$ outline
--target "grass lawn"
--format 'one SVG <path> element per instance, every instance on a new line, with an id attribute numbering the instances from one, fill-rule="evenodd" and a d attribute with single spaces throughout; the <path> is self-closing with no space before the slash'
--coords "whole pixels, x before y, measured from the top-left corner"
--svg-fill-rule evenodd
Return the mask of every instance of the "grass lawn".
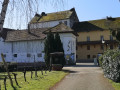
<path id="1" fill-rule="evenodd" d="M 37 75 L 39 76 L 36 78 L 35 77 L 35 72 L 33 73 L 33 77 L 31 80 L 31 72 L 27 72 L 26 75 L 27 82 L 24 81 L 24 74 L 21 72 L 14 72 L 18 74 L 17 77 L 17 79 L 19 86 L 17 86 L 14 79 L 13 80 L 15 88 L 15 90 L 45 90 L 49 90 L 49 88 L 56 84 L 58 82 L 63 78 L 65 78 L 63 77 L 69 73 L 61 71 L 56 71 L 48 72 L 48 70 L 46 75 L 44 71 L 44 75 L 43 76 L 39 70 Z M 14 90 L 10 85 L 10 82 L 7 78 L 7 90 Z M 4 90 L 4 85 L 3 80 L 0 80 L 1 88 L 1 90 Z M 2 75 L 5 73 L 0 73 L 0 75 Z M 12 77 L 13 79 L 13 76 Z"/>
<path id="2" fill-rule="evenodd" d="M 114 90 L 120 90 L 120 83 L 116 83 L 111 80 L 109 80 L 111 84 L 112 82 L 112 86 L 116 89 Z"/>

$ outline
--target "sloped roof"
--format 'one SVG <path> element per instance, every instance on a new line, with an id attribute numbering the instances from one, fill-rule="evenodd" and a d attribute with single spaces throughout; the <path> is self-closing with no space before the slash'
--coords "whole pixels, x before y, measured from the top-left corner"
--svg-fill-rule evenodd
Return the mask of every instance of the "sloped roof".
<path id="1" fill-rule="evenodd" d="M 71 10 L 63 11 L 51 13 L 44 14 L 46 13 L 43 14 L 45 15 L 36 14 L 32 20 L 31 19 L 30 23 L 34 23 L 45 22 L 50 21 L 61 20 L 70 18 L 72 14 L 75 10 L 73 7 Z"/>
<path id="2" fill-rule="evenodd" d="M 9 31 L 7 32 L 7 36 L 5 41 L 11 42 L 12 41 L 22 41 L 37 40 L 41 40 L 46 38 L 46 32 L 47 34 L 50 30 L 52 33 L 58 32 L 59 33 L 72 33 L 76 35 L 78 34 L 73 31 L 75 30 L 73 30 L 69 27 L 64 24 L 65 23 L 61 23 L 55 26 L 56 27 L 48 28 L 34 29 L 30 30 L 30 33 L 28 33 L 28 30 L 15 30 Z"/>
<path id="3" fill-rule="evenodd" d="M 27 30 L 19 30 L 9 31 L 7 32 L 7 36 L 5 41 L 22 41 L 35 40 L 40 40 L 45 39 L 46 35 L 41 32 L 47 29 L 36 29 L 34 30 L 30 30 L 30 32 L 29 34 Z"/>
<path id="4" fill-rule="evenodd" d="M 64 24 L 65 23 L 61 23 L 57 25 L 56 26 L 49 29 L 43 32 L 44 33 L 48 33 L 50 31 L 53 33 L 57 32 L 60 33 L 70 32 L 74 32 L 74 30 L 73 30 L 69 27 Z"/>
<path id="5" fill-rule="evenodd" d="M 3 28 L 3 30 L 4 31 L 0 32 L 0 37 L 3 37 L 1 38 L 6 39 L 7 33 L 8 31 L 12 31 L 14 29 Z"/>
<path id="6" fill-rule="evenodd" d="M 95 20 L 90 21 L 80 22 L 74 23 L 74 24 L 72 28 L 73 29 L 78 32 L 87 31 L 98 30 L 102 30 L 115 29 L 120 28 L 120 17 L 116 18 L 112 18 L 112 20 L 105 19 Z"/>

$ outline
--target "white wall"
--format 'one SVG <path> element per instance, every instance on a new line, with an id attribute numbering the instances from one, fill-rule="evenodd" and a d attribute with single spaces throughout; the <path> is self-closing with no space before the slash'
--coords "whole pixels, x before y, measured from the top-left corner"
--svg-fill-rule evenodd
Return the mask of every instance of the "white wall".
<path id="1" fill-rule="evenodd" d="M 61 42 L 62 40 L 64 50 L 65 56 L 70 56 L 71 58 L 73 53 L 74 54 L 74 58 L 73 56 L 74 59 L 72 59 L 75 64 L 76 60 L 76 36 L 71 33 L 63 33 L 65 34 L 60 34 Z"/>
<path id="2" fill-rule="evenodd" d="M 0 53 L 6 54 L 5 60 L 8 62 L 12 61 L 13 62 L 34 62 L 35 59 L 36 63 L 38 61 L 44 61 L 44 52 L 43 54 L 44 48 L 44 40 L 28 41 L 11 42 L 3 42 L 3 40 L 4 39 L 0 38 Z M 65 56 L 68 55 L 71 57 L 72 54 L 74 54 L 74 58 L 73 61 L 75 64 L 76 60 L 76 36 L 74 34 L 70 33 L 60 33 L 60 37 L 63 44 L 63 45 Z M 27 57 L 27 54 L 30 54 L 30 57 Z M 41 57 L 38 57 L 38 54 L 41 54 Z M 0 57 L 0 63 L 2 60 L 0 55 Z M 17 57 L 14 56 L 14 54 L 17 54 Z"/>
<path id="3" fill-rule="evenodd" d="M 36 63 L 38 61 L 44 61 L 44 57 L 43 53 L 44 47 L 44 41 L 42 40 L 38 40 L 36 41 L 24 41 L 16 42 L 12 42 L 13 50 L 13 55 L 16 54 L 17 54 L 17 57 L 13 57 L 14 59 L 14 61 L 21 62 L 34 62 L 35 59 Z M 39 56 L 38 58 L 38 54 L 41 54 L 40 58 Z M 30 56 L 27 56 L 28 53 Z"/>
<path id="4" fill-rule="evenodd" d="M 11 43 L 4 42 L 4 41 L 0 36 L 0 62 L 2 62 L 1 54 L 2 52 L 5 56 L 6 54 L 5 60 L 8 62 L 10 62 L 12 59 L 11 51 L 12 53 L 11 48 Z"/>
<path id="5" fill-rule="evenodd" d="M 5 59 L 7 63 L 8 62 L 11 62 L 9 61 L 16 62 L 34 62 L 34 60 L 37 61 L 42 61 L 43 63 L 44 59 L 44 52 L 43 54 L 44 46 L 44 42 L 43 40 L 31 41 L 26 41 L 12 42 L 3 42 L 3 39 L 0 39 L 0 53 L 2 53 L 6 55 Z M 17 54 L 17 57 L 14 57 L 14 54 Z M 30 57 L 27 57 L 27 54 L 30 54 Z M 40 58 L 39 56 L 38 58 L 38 54 L 41 54 Z M 0 55 L 0 57 L 0 63 L 2 60 Z"/>
<path id="6" fill-rule="evenodd" d="M 70 26 L 70 20 L 68 19 L 64 20 L 61 20 L 55 21 L 43 22 L 34 24 L 36 23 L 32 24 L 30 24 L 30 28 L 32 29 L 41 28 L 46 28 L 53 27 L 59 24 L 59 22 L 65 23 L 63 22 L 66 21 L 67 21 L 67 26 L 71 27 Z"/>

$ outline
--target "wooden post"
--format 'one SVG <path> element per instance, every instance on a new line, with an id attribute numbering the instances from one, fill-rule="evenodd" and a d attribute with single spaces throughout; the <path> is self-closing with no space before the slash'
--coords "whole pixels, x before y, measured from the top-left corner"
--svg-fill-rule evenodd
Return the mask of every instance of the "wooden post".
<path id="1" fill-rule="evenodd" d="M 24 79 L 26 83 L 26 70 L 25 68 L 23 72 L 24 74 Z"/>
<path id="2" fill-rule="evenodd" d="M 17 87 L 18 86 L 17 77 L 16 79 L 17 74 L 16 73 L 12 73 L 14 76 Z"/>
<path id="3" fill-rule="evenodd" d="M 50 61 L 49 72 L 51 71 L 52 67 L 52 59 L 50 55 Z"/>
<path id="4" fill-rule="evenodd" d="M 37 77 L 37 70 L 36 66 L 35 55 L 34 56 L 34 63 L 35 73 L 35 77 Z"/>
<path id="5" fill-rule="evenodd" d="M 7 79 L 6 75 L 4 79 L 4 84 L 5 90 L 7 90 L 6 85 L 6 77 Z"/>
<path id="6" fill-rule="evenodd" d="M 32 70 L 31 69 L 31 79 L 33 74 Z"/>
<path id="7" fill-rule="evenodd" d="M 14 87 L 13 84 L 13 82 L 8 69 L 7 63 L 5 61 L 3 53 L 1 53 L 2 60 L 4 64 L 6 71 L 7 71 L 10 82 L 11 86 Z"/>
<path id="8" fill-rule="evenodd" d="M 37 68 L 35 68 L 35 77 L 39 77 L 37 75 Z"/>
<path id="9" fill-rule="evenodd" d="M 43 67 L 41 62 L 41 69 L 40 67 L 41 71 L 41 72 L 43 76 Z"/>
<path id="10" fill-rule="evenodd" d="M 47 72 L 47 66 L 44 68 L 45 72 L 46 74 Z"/>
<path id="11" fill-rule="evenodd" d="M 43 70 L 41 68 L 41 72 L 43 76 Z"/>

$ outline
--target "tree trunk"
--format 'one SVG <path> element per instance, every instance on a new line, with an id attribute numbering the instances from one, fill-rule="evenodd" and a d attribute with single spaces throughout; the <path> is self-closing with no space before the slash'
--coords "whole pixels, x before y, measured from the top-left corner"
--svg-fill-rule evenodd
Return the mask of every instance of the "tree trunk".
<path id="1" fill-rule="evenodd" d="M 9 77 L 11 86 L 14 87 L 13 84 L 13 82 L 10 74 L 8 68 L 7 63 L 5 61 L 3 53 L 1 53 L 2 60 L 5 68 L 7 72 L 8 76 Z"/>
<path id="2" fill-rule="evenodd" d="M 10 0 L 4 0 L 2 6 L 2 8 L 0 16 L 0 33 L 4 32 L 3 31 L 3 26 L 6 14 L 9 1 Z"/>

